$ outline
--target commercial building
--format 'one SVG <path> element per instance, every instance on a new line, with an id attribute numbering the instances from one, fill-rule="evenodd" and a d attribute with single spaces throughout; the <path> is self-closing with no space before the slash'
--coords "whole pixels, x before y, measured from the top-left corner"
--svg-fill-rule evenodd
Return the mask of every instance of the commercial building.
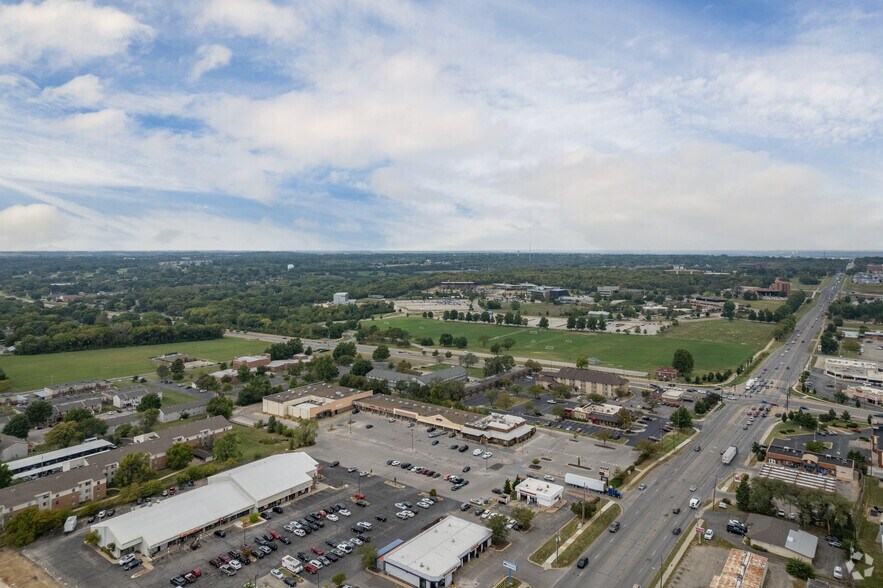
<path id="1" fill-rule="evenodd" d="M 525 440 L 535 433 L 536 428 L 520 417 L 494 413 L 483 415 L 441 406 L 384 395 L 375 395 L 371 397 L 355 401 L 354 405 L 361 410 L 458 433 L 462 433 L 465 438 L 484 443 L 510 446 Z"/>
<path id="2" fill-rule="evenodd" d="M 468 382 L 468 373 L 465 368 L 458 366 L 452 366 L 433 372 L 421 375 L 407 374 L 394 371 L 387 368 L 378 366 L 373 368 L 366 376 L 369 379 L 381 381 L 385 381 L 392 387 L 401 382 L 407 383 L 414 382 L 424 385 L 428 385 L 436 381 L 441 382 L 457 381 Z"/>
<path id="3" fill-rule="evenodd" d="M 29 444 L 27 440 L 0 433 L 0 461 L 7 462 L 23 458 L 27 456 L 29 451 Z"/>
<path id="4" fill-rule="evenodd" d="M 524 500 L 529 504 L 534 504 L 543 507 L 553 507 L 561 498 L 564 491 L 564 487 L 560 485 L 537 479 L 531 478 L 527 478 L 515 487 L 517 500 Z"/>
<path id="5" fill-rule="evenodd" d="M 659 395 L 660 401 L 663 405 L 677 407 L 681 405 L 684 398 L 684 390 L 677 388 L 670 388 L 665 390 Z"/>
<path id="6" fill-rule="evenodd" d="M 440 292 L 458 293 L 467 292 L 475 290 L 476 286 L 475 282 L 471 281 L 442 281 L 437 290 Z"/>
<path id="7" fill-rule="evenodd" d="M 597 393 L 609 398 L 615 397 L 617 389 L 628 385 L 628 380 L 610 372 L 595 370 L 571 368 L 562 368 L 557 372 L 543 372 L 537 378 L 538 383 L 544 387 L 549 388 L 556 384 L 561 384 L 571 387 L 576 393 L 587 394 Z"/>
<path id="8" fill-rule="evenodd" d="M 285 418 L 321 419 L 352 410 L 354 401 L 372 396 L 374 392 L 348 388 L 332 384 L 319 383 L 303 386 L 287 391 L 263 397 L 263 413 Z"/>
<path id="9" fill-rule="evenodd" d="M 749 529 L 747 535 L 752 544 L 759 546 L 768 551 L 786 558 L 796 558 L 811 564 L 816 554 L 818 538 L 814 535 L 801 531 L 796 523 L 783 520 L 768 516 L 752 514 L 747 519 Z"/>
<path id="10" fill-rule="evenodd" d="M 883 371 L 876 362 L 854 360 L 835 358 L 826 358 L 825 363 L 825 374 L 835 378 L 849 381 L 866 382 L 872 386 L 883 386 Z"/>
<path id="11" fill-rule="evenodd" d="M 272 360 L 267 366 L 268 371 L 276 373 L 284 372 L 293 367 L 301 363 L 309 363 L 312 357 L 305 354 L 294 354 L 291 358 L 278 360 Z"/>
<path id="12" fill-rule="evenodd" d="M 830 475 L 839 480 L 852 481 L 854 476 L 854 464 L 853 460 L 827 454 L 816 453 L 790 446 L 785 440 L 774 439 L 767 449 L 766 456 L 766 463 L 779 465 L 802 470 L 806 472 L 818 475 Z"/>
<path id="13" fill-rule="evenodd" d="M 160 408 L 158 420 L 162 423 L 166 423 L 182 419 L 190 418 L 206 414 L 208 402 L 208 399 L 199 399 L 189 402 Z"/>
<path id="14" fill-rule="evenodd" d="M 412 539 L 394 547 L 378 558 L 378 564 L 385 573 L 411 586 L 422 588 L 435 588 L 453 585 L 453 578 L 455 571 L 473 559 L 478 558 L 491 545 L 491 533 L 488 528 L 453 516 L 447 516 Z"/>
<path id="15" fill-rule="evenodd" d="M 353 304 L 355 301 L 350 300 L 347 292 L 339 292 L 333 294 L 332 304 L 336 305 L 340 305 Z"/>
<path id="16" fill-rule="evenodd" d="M 727 300 L 722 298 L 696 297 L 689 300 L 690 305 L 694 310 L 705 311 L 722 311 Z"/>
<path id="17" fill-rule="evenodd" d="M 528 291 L 528 293 L 532 299 L 539 299 L 553 301 L 569 294 L 568 290 L 564 288 L 549 286 L 538 286 Z"/>
<path id="18" fill-rule="evenodd" d="M 656 369 L 655 374 L 657 380 L 666 381 L 672 381 L 676 380 L 679 374 L 679 370 L 670 366 L 664 366 Z"/>
<path id="19" fill-rule="evenodd" d="M 0 521 L 27 507 L 34 506 L 44 510 L 52 510 L 77 507 L 85 501 L 103 498 L 106 493 L 106 485 L 113 482 L 121 460 L 127 455 L 134 453 L 144 453 L 148 455 L 151 467 L 158 470 L 166 467 L 166 452 L 174 443 L 185 442 L 194 447 L 202 446 L 221 435 L 232 430 L 232 424 L 222 416 L 199 420 L 188 421 L 179 426 L 135 437 L 132 444 L 86 456 L 75 468 L 72 463 L 69 470 L 17 484 L 0 490 Z"/>
<path id="20" fill-rule="evenodd" d="M 488 443 L 509 446 L 525 441 L 535 433 L 536 427 L 526 422 L 523 418 L 513 415 L 494 413 L 462 426 L 461 433 L 464 439 L 471 440 L 479 443 L 488 444 Z"/>
<path id="21" fill-rule="evenodd" d="M 139 552 L 145 555 L 153 555 L 175 544 L 188 541 L 205 531 L 255 511 L 289 501 L 310 491 L 315 485 L 318 463 L 306 453 L 294 452 L 272 456 L 210 477 L 206 485 L 180 494 L 149 507 L 143 507 L 96 524 L 90 528 L 99 534 L 99 547 L 110 547 L 115 558 L 126 553 Z"/>
<path id="22" fill-rule="evenodd" d="M 883 389 L 864 386 L 853 386 L 845 389 L 844 392 L 849 399 L 855 399 L 877 405 L 883 404 Z"/>
<path id="23" fill-rule="evenodd" d="M 243 356 L 235 357 L 232 361 L 231 368 L 235 370 L 244 365 L 250 368 L 256 368 L 262 366 L 267 366 L 271 363 L 271 358 L 270 354 L 266 353 L 261 355 Z"/>
<path id="24" fill-rule="evenodd" d="M 732 548 L 720 574 L 713 576 L 708 588 L 763 588 L 768 569 L 768 558 L 752 553 Z"/>
<path id="25" fill-rule="evenodd" d="M 594 404 L 586 404 L 569 409 L 571 408 L 565 408 L 565 414 L 574 419 L 609 426 L 619 426 L 621 422 L 620 411 L 624 409 L 620 405 L 602 404 L 598 405 Z"/>

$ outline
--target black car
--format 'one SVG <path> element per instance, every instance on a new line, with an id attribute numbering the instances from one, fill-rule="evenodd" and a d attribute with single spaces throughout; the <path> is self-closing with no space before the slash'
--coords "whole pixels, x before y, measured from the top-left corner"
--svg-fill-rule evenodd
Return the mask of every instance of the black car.
<path id="1" fill-rule="evenodd" d="M 677 527 L 673 530 L 673 534 L 677 536 L 678 535 L 680 535 L 682 531 L 681 527 Z"/>
<path id="2" fill-rule="evenodd" d="M 283 582 L 288 586 L 293 587 L 297 585 L 297 581 L 292 578 L 287 576 L 283 579 Z"/>
<path id="3" fill-rule="evenodd" d="M 262 559 L 265 557 L 265 553 L 261 550 L 257 549 L 252 552 L 258 559 Z"/>
<path id="4" fill-rule="evenodd" d="M 90 524 L 95 522 L 96 518 L 96 516 L 94 515 L 88 517 L 87 522 L 88 523 Z"/>
<path id="5" fill-rule="evenodd" d="M 240 553 L 236 551 L 232 550 L 231 550 L 226 553 L 232 558 L 235 559 L 239 559 L 240 557 Z"/>
<path id="6" fill-rule="evenodd" d="M 311 559 L 306 553 L 302 552 L 297 552 L 296 557 L 301 561 L 304 563 L 308 562 Z"/>
<path id="7" fill-rule="evenodd" d="M 469 472 L 471 469 L 471 467 L 469 466 L 465 466 L 462 471 L 464 473 Z"/>
<path id="8" fill-rule="evenodd" d="M 128 571 L 137 567 L 141 565 L 141 560 L 137 559 L 135 559 L 131 561 L 124 565 L 123 569 L 124 571 Z"/>
<path id="9" fill-rule="evenodd" d="M 264 511 L 260 513 L 260 515 L 261 517 L 266 520 L 271 520 L 272 518 L 272 516 L 269 512 L 265 511 Z"/>
<path id="10" fill-rule="evenodd" d="M 382 522 L 386 522 L 388 517 L 379 515 L 375 517 L 376 520 Z"/>
<path id="11" fill-rule="evenodd" d="M 363 508 L 368 506 L 368 504 L 365 500 L 361 500 L 361 499 L 356 501 L 356 505 Z"/>
<path id="12" fill-rule="evenodd" d="M 367 429 L 369 429 L 373 428 L 373 424 L 368 424 L 364 427 Z"/>
<path id="13" fill-rule="evenodd" d="M 672 510 L 673 514 L 679 514 L 681 511 L 682 510 L 678 507 Z"/>
<path id="14" fill-rule="evenodd" d="M 214 530 L 214 535 L 222 538 L 226 536 L 226 532 L 223 530 L 219 529 L 215 531 Z"/>
<path id="15" fill-rule="evenodd" d="M 324 542 L 329 546 L 329 547 L 334 548 L 339 544 L 339 542 L 335 542 L 333 539 L 329 539 Z"/>
<path id="16" fill-rule="evenodd" d="M 265 545 L 268 547 L 273 551 L 276 551 L 278 548 L 277 544 L 274 542 L 270 542 Z"/>
<path id="17" fill-rule="evenodd" d="M 287 545 L 289 545 L 291 544 L 291 540 L 286 536 L 282 536 L 280 539 L 281 542 Z"/>
<path id="18" fill-rule="evenodd" d="M 492 493 L 499 495 L 503 494 L 502 493 L 502 489 L 498 488 L 492 488 Z"/>
<path id="19" fill-rule="evenodd" d="M 332 462 L 331 461 L 330 467 L 338 467 L 340 463 L 340 462 L 336 460 Z"/>
<path id="20" fill-rule="evenodd" d="M 368 543 L 372 542 L 371 541 L 371 539 L 370 535 L 362 535 L 360 538 L 363 542 Z"/>
<path id="21" fill-rule="evenodd" d="M 115 509 L 111 508 L 112 509 L 107 509 L 106 512 L 105 516 L 108 517 L 110 517 L 114 515 L 115 513 Z"/>
<path id="22" fill-rule="evenodd" d="M 469 448 L 469 446 L 465 444 L 461 446 L 460 446 L 458 450 L 458 451 L 462 453 L 468 450 Z"/>
<path id="23" fill-rule="evenodd" d="M 577 563 L 577 568 L 582 569 L 586 567 L 588 563 L 588 557 L 583 557 L 579 559 Z"/>
<path id="24" fill-rule="evenodd" d="M 273 537 L 268 534 L 263 534 L 262 537 L 265 541 L 265 542 L 269 542 L 273 540 Z"/>
<path id="25" fill-rule="evenodd" d="M 403 469 L 411 469 L 409 468 L 413 465 L 412 464 L 407 462 L 402 464 L 399 466 Z"/>
<path id="26" fill-rule="evenodd" d="M 272 508 L 273 512 L 274 512 L 278 514 L 282 514 L 284 511 L 282 507 L 278 506 L 275 506 Z"/>
<path id="27" fill-rule="evenodd" d="M 330 551 L 325 553 L 325 557 L 329 559 L 333 562 L 334 562 L 338 561 L 339 557 L 332 552 Z"/>
<path id="28" fill-rule="evenodd" d="M 353 532 L 360 535 L 364 533 L 365 531 L 364 529 L 360 527 L 355 526 L 350 529 L 353 531 Z"/>

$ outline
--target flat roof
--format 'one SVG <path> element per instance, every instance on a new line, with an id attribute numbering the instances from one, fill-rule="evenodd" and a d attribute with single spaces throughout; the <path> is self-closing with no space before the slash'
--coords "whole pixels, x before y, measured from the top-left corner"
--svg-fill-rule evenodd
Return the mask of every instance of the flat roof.
<path id="1" fill-rule="evenodd" d="M 547 481 L 531 478 L 527 478 L 516 487 L 516 491 L 520 491 L 524 493 L 549 497 L 553 497 L 558 494 L 564 492 L 564 487 Z"/>
<path id="2" fill-rule="evenodd" d="M 302 386 L 286 391 L 270 395 L 264 397 L 264 400 L 268 400 L 273 402 L 284 403 L 313 396 L 333 400 L 340 399 L 360 394 L 370 393 L 370 391 L 348 388 L 333 384 L 318 383 Z"/>
<path id="3" fill-rule="evenodd" d="M 208 479 L 208 485 L 229 480 L 233 482 L 256 501 L 279 493 L 299 485 L 312 482 L 313 478 L 311 474 L 319 463 L 306 453 L 300 452 L 292 452 L 270 456 L 215 475 Z"/>
<path id="4" fill-rule="evenodd" d="M 628 380 L 613 373 L 596 370 L 582 369 L 565 367 L 554 373 L 547 373 L 546 375 L 556 378 L 569 379 L 576 381 L 582 381 L 602 384 L 607 385 L 616 386 L 628 384 Z"/>
<path id="5" fill-rule="evenodd" d="M 788 534 L 785 545 L 788 549 L 806 557 L 811 560 L 815 557 L 818 542 L 818 538 L 814 535 L 805 532 L 798 529 L 792 529 Z"/>
<path id="6" fill-rule="evenodd" d="M 506 441 L 517 439 L 530 433 L 536 430 L 536 426 L 525 424 L 508 431 L 503 431 L 496 429 L 480 429 L 464 426 L 461 433 L 465 435 L 471 435 L 477 437 L 484 436 L 490 439 L 500 439 Z"/>
<path id="7" fill-rule="evenodd" d="M 422 417 L 441 416 L 460 425 L 471 424 L 484 417 L 484 415 L 422 402 L 384 395 L 372 395 L 374 396 L 356 401 L 359 406 L 376 407 L 390 410 L 395 409 L 412 412 Z"/>
<path id="8" fill-rule="evenodd" d="M 768 570 L 768 558 L 752 553 L 732 548 L 720 574 L 713 577 L 708 588 L 762 588 Z"/>
<path id="9" fill-rule="evenodd" d="M 388 553 L 384 559 L 386 563 L 405 569 L 426 579 L 436 581 L 444 577 L 452 570 L 460 566 L 462 556 L 490 538 L 491 532 L 488 528 L 454 516 L 447 516 L 436 524 Z"/>
<path id="10" fill-rule="evenodd" d="M 51 461 L 56 461 L 56 465 L 60 463 L 67 458 L 79 454 L 84 451 L 89 451 L 101 449 L 105 449 L 109 450 L 115 447 L 111 442 L 101 439 L 89 441 L 70 447 L 33 455 L 18 460 L 7 462 L 7 465 L 13 472 L 22 468 L 29 467 Z"/>

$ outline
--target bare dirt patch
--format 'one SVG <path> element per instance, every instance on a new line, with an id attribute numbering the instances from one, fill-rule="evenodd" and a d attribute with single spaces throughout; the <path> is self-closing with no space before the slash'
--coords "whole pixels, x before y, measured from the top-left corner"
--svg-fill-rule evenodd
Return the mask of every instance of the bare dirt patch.
<path id="1" fill-rule="evenodd" d="M 3 547 L 0 551 L 0 586 L 8 586 L 12 588 L 24 587 L 31 588 L 57 588 L 61 585 L 52 578 L 40 567 L 17 551 Z"/>

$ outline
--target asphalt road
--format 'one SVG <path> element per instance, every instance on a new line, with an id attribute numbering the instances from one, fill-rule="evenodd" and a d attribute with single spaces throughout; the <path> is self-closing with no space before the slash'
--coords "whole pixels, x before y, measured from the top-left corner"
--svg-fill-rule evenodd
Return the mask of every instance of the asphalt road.
<path id="1" fill-rule="evenodd" d="M 562 588 L 646 585 L 658 570 L 678 539 L 671 531 L 678 525 L 687 532 L 692 529 L 698 511 L 688 508 L 690 496 L 697 496 L 704 502 L 716 499 L 714 488 L 724 478 L 735 475 L 736 464 L 750 451 L 752 442 L 761 439 L 763 420 L 745 429 L 745 403 L 727 401 L 726 406 L 705 419 L 696 441 L 703 449 L 699 452 L 685 450 L 668 462 L 656 468 L 644 481 L 649 486 L 642 492 L 628 492 L 621 504 L 624 510 L 619 520 L 622 526 L 618 533 L 604 533 L 588 551 L 589 565 L 579 573 L 565 576 L 555 585 Z M 758 401 L 763 398 L 785 406 L 789 387 L 795 381 L 808 362 L 815 335 L 823 323 L 821 318 L 836 295 L 842 276 L 822 291 L 820 300 L 800 321 L 788 345 L 767 358 L 758 371 L 770 386 L 753 395 Z M 720 455 L 730 444 L 739 447 L 740 455 L 730 466 L 722 464 Z M 673 515 L 672 509 L 681 507 L 681 514 Z M 698 487 L 695 492 L 688 491 L 692 483 Z"/>

